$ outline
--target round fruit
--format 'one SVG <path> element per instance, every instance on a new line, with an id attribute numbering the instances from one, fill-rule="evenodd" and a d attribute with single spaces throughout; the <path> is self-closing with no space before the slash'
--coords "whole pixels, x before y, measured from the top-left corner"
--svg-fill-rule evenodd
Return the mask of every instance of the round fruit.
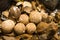
<path id="1" fill-rule="evenodd" d="M 25 32 L 25 25 L 23 23 L 19 23 L 15 25 L 17 26 L 14 27 L 14 31 L 18 34 L 26 33 Z"/>
<path id="2" fill-rule="evenodd" d="M 30 33 L 31 34 L 35 32 L 36 30 L 36 25 L 34 23 L 30 23 L 26 25 L 27 34 L 28 33 Z"/>
<path id="3" fill-rule="evenodd" d="M 37 26 L 37 31 L 38 33 L 46 31 L 44 30 L 46 29 L 50 26 L 45 22 L 40 22 Z"/>
<path id="4" fill-rule="evenodd" d="M 10 33 L 13 29 L 15 25 L 14 21 L 10 20 L 5 20 L 7 21 L 2 22 L 2 29 L 4 33 Z"/>
<path id="5" fill-rule="evenodd" d="M 29 22 L 29 18 L 28 15 L 24 14 L 23 14 L 19 17 L 19 21 L 25 24 L 27 24 Z"/>
<path id="6" fill-rule="evenodd" d="M 32 11 L 30 14 L 30 21 L 35 23 L 39 23 L 41 21 L 42 17 L 38 11 Z"/>
<path id="7" fill-rule="evenodd" d="M 18 18 L 20 15 L 20 9 L 18 7 L 14 6 L 12 6 L 9 11 L 11 16 L 14 18 Z"/>

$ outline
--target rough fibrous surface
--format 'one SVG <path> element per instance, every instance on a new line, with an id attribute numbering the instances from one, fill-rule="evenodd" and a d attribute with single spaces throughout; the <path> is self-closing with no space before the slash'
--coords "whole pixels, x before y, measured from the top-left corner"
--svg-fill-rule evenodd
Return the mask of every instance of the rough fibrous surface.
<path id="1" fill-rule="evenodd" d="M 31 33 L 30 34 L 36 31 L 36 25 L 33 23 L 28 23 L 26 26 L 27 33 Z"/>
<path id="2" fill-rule="evenodd" d="M 58 3 L 57 4 L 58 0 L 0 0 L 0 4 L 1 2 L 0 7 L 0 40 L 60 40 L 60 9 L 58 10 L 59 9 L 54 10 L 56 6 Z M 9 6 L 10 5 L 10 8 L 8 8 Z M 11 3 L 11 5 L 9 4 Z"/>
<path id="3" fill-rule="evenodd" d="M 15 32 L 18 34 L 26 33 L 25 32 L 25 25 L 23 23 L 19 23 L 15 25 L 17 26 L 14 27 Z"/>
<path id="4" fill-rule="evenodd" d="M 15 25 L 14 21 L 10 20 L 5 20 L 7 21 L 2 22 L 2 27 L 1 27 L 4 33 L 10 33 L 13 29 Z"/>

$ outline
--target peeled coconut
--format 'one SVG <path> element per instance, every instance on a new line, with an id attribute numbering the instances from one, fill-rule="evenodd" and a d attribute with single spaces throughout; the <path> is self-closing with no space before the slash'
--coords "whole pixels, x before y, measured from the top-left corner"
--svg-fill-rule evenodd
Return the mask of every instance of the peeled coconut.
<path id="1" fill-rule="evenodd" d="M 24 1 L 23 6 L 24 7 L 32 7 L 31 3 L 27 1 Z"/>
<path id="2" fill-rule="evenodd" d="M 10 20 L 7 20 L 2 22 L 2 27 L 1 27 L 4 33 L 8 33 L 12 32 L 13 29 L 15 25 L 14 21 Z"/>
<path id="3" fill-rule="evenodd" d="M 18 34 L 26 33 L 25 32 L 25 25 L 23 23 L 19 23 L 15 25 L 17 26 L 14 27 L 14 31 Z"/>
<path id="4" fill-rule="evenodd" d="M 37 26 L 37 32 L 39 33 L 45 31 L 45 29 L 46 29 L 50 26 L 45 22 L 40 22 Z"/>
<path id="5" fill-rule="evenodd" d="M 28 23 L 26 26 L 27 33 L 30 33 L 31 34 L 35 32 L 36 30 L 36 25 L 33 23 Z"/>
<path id="6" fill-rule="evenodd" d="M 39 23 L 42 19 L 42 15 L 39 15 L 41 14 L 37 11 L 32 11 L 29 16 L 30 16 L 30 21 L 34 23 Z"/>
<path id="7" fill-rule="evenodd" d="M 27 24 L 29 22 L 29 18 L 28 15 L 24 14 L 22 14 L 21 16 L 20 14 L 19 21 L 25 24 Z"/>

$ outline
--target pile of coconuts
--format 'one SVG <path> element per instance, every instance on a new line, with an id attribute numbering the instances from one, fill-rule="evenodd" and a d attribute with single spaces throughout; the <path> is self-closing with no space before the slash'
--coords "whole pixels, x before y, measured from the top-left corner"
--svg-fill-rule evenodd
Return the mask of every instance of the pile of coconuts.
<path id="1" fill-rule="evenodd" d="M 4 11 L 2 11 L 0 19 L 0 37 L 1 35 L 0 39 L 3 40 L 7 40 L 8 37 L 8 40 L 60 40 L 59 35 L 60 37 L 60 31 L 57 30 L 60 30 L 59 27 L 60 29 L 60 10 L 51 11 L 50 13 L 46 12 L 46 10 L 44 9 L 46 9 L 44 5 L 42 4 L 38 4 L 34 1 L 28 2 L 30 1 L 17 1 L 13 3 L 10 8 Z M 36 5 L 37 5 L 37 6 L 36 7 Z M 50 14 L 50 15 L 49 16 L 49 14 Z"/>

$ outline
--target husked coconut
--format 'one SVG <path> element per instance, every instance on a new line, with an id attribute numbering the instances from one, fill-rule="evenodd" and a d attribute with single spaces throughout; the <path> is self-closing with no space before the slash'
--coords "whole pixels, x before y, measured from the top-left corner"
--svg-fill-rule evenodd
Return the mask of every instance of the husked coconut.
<path id="1" fill-rule="evenodd" d="M 37 26 L 37 31 L 38 33 L 46 31 L 44 30 L 46 29 L 50 26 L 45 22 L 40 22 Z"/>
<path id="2" fill-rule="evenodd" d="M 8 33 L 12 32 L 13 29 L 15 25 L 15 22 L 11 20 L 7 20 L 2 22 L 2 27 L 1 27 L 4 33 Z"/>
<path id="3" fill-rule="evenodd" d="M 12 6 L 9 11 L 10 12 L 10 16 L 13 18 L 18 18 L 19 17 L 21 13 L 19 8 L 15 6 Z"/>
<path id="4" fill-rule="evenodd" d="M 21 16 L 20 14 L 19 21 L 25 24 L 27 24 L 29 22 L 29 18 L 28 15 L 24 14 L 22 14 Z"/>
<path id="5" fill-rule="evenodd" d="M 34 23 L 39 23 L 42 19 L 42 15 L 37 11 L 32 11 L 29 16 L 30 16 L 30 21 Z"/>
<path id="6" fill-rule="evenodd" d="M 31 34 L 35 32 L 36 30 L 36 25 L 33 23 L 28 23 L 26 26 L 27 33 Z"/>
<path id="7" fill-rule="evenodd" d="M 15 27 L 14 26 L 14 31 L 18 34 L 26 33 L 25 32 L 25 25 L 22 23 L 17 23 Z"/>

